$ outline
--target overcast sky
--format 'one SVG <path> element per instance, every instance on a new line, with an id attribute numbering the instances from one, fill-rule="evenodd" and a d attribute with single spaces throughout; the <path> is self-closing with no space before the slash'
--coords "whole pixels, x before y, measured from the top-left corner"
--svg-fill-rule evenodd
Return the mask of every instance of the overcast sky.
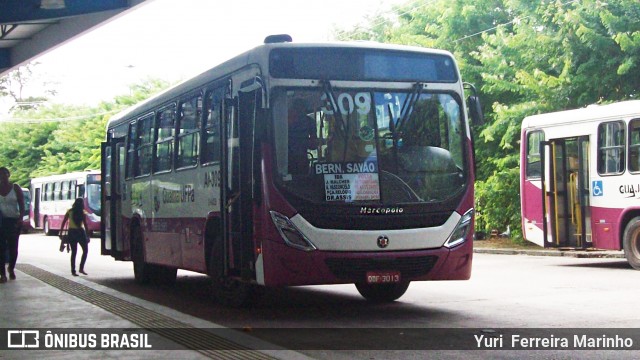
<path id="1" fill-rule="evenodd" d="M 111 100 L 114 95 L 126 93 L 129 84 L 135 83 L 146 77 L 156 77 L 171 80 L 183 79 L 199 73 L 263 42 L 265 35 L 287 33 L 293 37 L 294 42 L 321 41 L 331 40 L 332 29 L 348 29 L 363 23 L 365 16 L 382 11 L 389 11 L 392 5 L 410 2 L 413 0 L 333 0 L 311 1 L 289 0 L 238 0 L 228 1 L 206 0 L 153 0 L 124 16 L 37 59 L 41 63 L 40 70 L 46 74 L 47 80 L 58 82 L 59 95 L 55 98 L 55 102 L 93 105 L 100 100 Z"/>

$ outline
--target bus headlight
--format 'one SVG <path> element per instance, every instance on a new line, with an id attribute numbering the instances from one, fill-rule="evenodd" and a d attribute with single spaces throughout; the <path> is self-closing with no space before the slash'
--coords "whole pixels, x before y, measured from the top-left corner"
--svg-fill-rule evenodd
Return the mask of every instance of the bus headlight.
<path id="1" fill-rule="evenodd" d="M 471 227 L 474 210 L 472 208 L 462 216 L 455 229 L 452 233 L 448 239 L 444 244 L 445 247 L 450 248 L 454 247 L 461 244 L 465 241 L 468 234 L 471 229 Z"/>
<path id="2" fill-rule="evenodd" d="M 286 244 L 294 248 L 305 251 L 312 251 L 317 249 L 305 235 L 293 224 L 289 218 L 275 211 L 270 211 L 271 217 L 278 231 Z"/>

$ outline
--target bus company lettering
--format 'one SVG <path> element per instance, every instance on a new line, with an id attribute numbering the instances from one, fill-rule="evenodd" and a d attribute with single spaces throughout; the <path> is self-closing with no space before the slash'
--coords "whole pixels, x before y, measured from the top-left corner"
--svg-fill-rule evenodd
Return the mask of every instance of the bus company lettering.
<path id="1" fill-rule="evenodd" d="M 214 187 L 219 187 L 220 185 L 220 170 L 212 170 L 214 171 L 209 171 L 205 172 L 204 177 L 204 186 L 205 188 Z"/>
<path id="2" fill-rule="evenodd" d="M 134 183 L 131 187 L 131 202 L 133 206 L 143 206 L 143 202 L 144 188 L 143 186 L 137 186 Z"/>
<path id="3" fill-rule="evenodd" d="M 171 203 L 195 202 L 195 194 L 194 190 L 193 185 L 189 184 L 184 184 L 181 190 L 174 190 L 163 188 L 162 191 L 162 202 L 166 204 Z"/>
<path id="4" fill-rule="evenodd" d="M 628 184 L 624 185 L 620 185 L 619 190 L 620 194 L 627 195 L 625 196 L 629 198 L 633 197 L 636 197 L 636 195 L 640 196 L 640 184 Z"/>
<path id="5" fill-rule="evenodd" d="M 360 214 L 367 214 L 365 215 L 374 214 L 400 214 L 404 212 L 404 209 L 401 207 L 378 207 L 362 206 L 360 209 Z"/>

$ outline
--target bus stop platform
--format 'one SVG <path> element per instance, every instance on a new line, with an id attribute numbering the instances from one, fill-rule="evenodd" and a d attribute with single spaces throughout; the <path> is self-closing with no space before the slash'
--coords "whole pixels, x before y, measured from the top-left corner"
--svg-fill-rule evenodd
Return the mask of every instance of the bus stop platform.
<path id="1" fill-rule="evenodd" d="M 146 301 L 69 274 L 61 274 L 42 265 L 35 266 L 27 263 L 18 263 L 16 267 L 16 279 L 0 284 L 0 359 L 89 359 L 102 358 L 137 359 L 309 359 L 306 355 L 270 344 L 236 329 L 230 329 L 174 310 L 170 308 Z"/>
<path id="2" fill-rule="evenodd" d="M 581 249 L 553 249 L 535 248 L 531 249 L 511 248 L 484 247 L 476 246 L 477 240 L 474 244 L 474 252 L 477 253 L 491 254 L 514 255 L 545 256 L 554 256 L 580 258 L 620 258 L 624 260 L 625 256 L 623 251 L 604 250 L 594 249 L 585 250 Z"/>

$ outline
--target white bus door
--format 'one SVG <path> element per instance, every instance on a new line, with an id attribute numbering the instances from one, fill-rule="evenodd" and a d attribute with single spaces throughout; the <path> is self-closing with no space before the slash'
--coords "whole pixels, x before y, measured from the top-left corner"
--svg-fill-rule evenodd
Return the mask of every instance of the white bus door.
<path id="1" fill-rule="evenodd" d="M 544 227 L 544 247 L 552 247 L 585 248 L 591 246 L 591 232 L 589 198 L 589 181 L 588 154 L 589 140 L 587 136 L 581 137 L 554 139 L 542 142 L 542 176 Z"/>
<path id="2" fill-rule="evenodd" d="M 101 186 L 102 192 L 101 244 L 101 255 L 110 255 L 117 259 L 124 259 L 124 250 L 122 234 L 122 226 L 121 222 L 123 193 L 122 188 L 124 185 L 123 177 L 125 152 L 124 147 L 124 139 L 120 138 L 116 138 L 102 144 L 102 182 Z"/>
<path id="3" fill-rule="evenodd" d="M 221 196 L 222 202 L 221 210 L 224 239 L 225 267 L 227 275 L 241 278 L 247 280 L 254 278 L 253 249 L 253 227 L 254 177 L 257 152 L 254 134 L 256 115 L 260 107 L 258 102 L 261 98 L 261 89 L 246 92 L 240 91 L 237 97 L 233 99 L 233 116 L 224 116 L 221 130 L 223 141 L 222 157 Z"/>

